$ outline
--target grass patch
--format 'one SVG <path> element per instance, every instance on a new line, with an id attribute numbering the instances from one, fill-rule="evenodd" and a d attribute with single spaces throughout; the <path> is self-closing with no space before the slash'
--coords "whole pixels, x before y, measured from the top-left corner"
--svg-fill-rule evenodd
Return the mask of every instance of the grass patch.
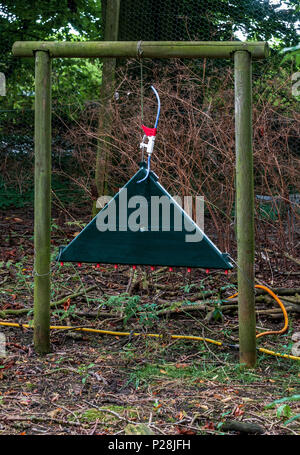
<path id="1" fill-rule="evenodd" d="M 98 421 L 105 424 L 110 424 L 118 422 L 121 420 L 118 416 L 113 414 L 113 412 L 117 414 L 121 417 L 126 418 L 133 420 L 139 418 L 139 414 L 138 411 L 132 408 L 128 408 L 120 406 L 114 405 L 104 405 L 100 408 L 104 410 L 102 410 L 93 408 L 85 410 L 82 414 L 78 412 L 74 413 L 80 422 L 85 423 L 92 423 Z M 70 420 L 74 420 L 74 416 L 70 416 Z"/>
<path id="2" fill-rule="evenodd" d="M 137 389 L 171 380 L 190 386 L 212 381 L 226 385 L 233 384 L 253 384 L 263 381 L 269 382 L 271 386 L 281 386 L 283 392 L 290 387 L 292 391 L 299 382 L 299 367 L 297 362 L 287 365 L 285 360 L 275 358 L 271 360 L 270 357 L 266 358 L 258 359 L 258 364 L 256 369 L 243 369 L 236 362 L 231 353 L 225 353 L 223 352 L 218 354 L 219 361 L 212 357 L 211 353 L 207 352 L 200 361 L 196 361 L 187 363 L 179 361 L 176 363 L 167 363 L 163 358 L 159 359 L 159 363 L 153 362 L 137 366 L 129 373 L 129 377 L 125 385 L 130 385 Z M 280 370 L 284 368 L 284 373 Z"/>

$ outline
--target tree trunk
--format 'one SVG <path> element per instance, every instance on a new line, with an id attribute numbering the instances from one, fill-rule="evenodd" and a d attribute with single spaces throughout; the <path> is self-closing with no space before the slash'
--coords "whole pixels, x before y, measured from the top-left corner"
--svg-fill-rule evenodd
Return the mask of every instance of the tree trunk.
<path id="1" fill-rule="evenodd" d="M 98 130 L 97 149 L 95 176 L 95 181 L 98 197 L 108 194 L 109 168 L 111 145 L 112 115 L 112 99 L 114 94 L 116 58 L 103 58 L 102 81 L 100 95 L 100 106 Z M 105 14 L 104 41 L 117 41 L 118 37 L 119 21 L 120 0 L 112 0 L 108 1 L 102 1 L 103 7 Z M 98 210 L 96 206 L 96 200 L 93 203 L 93 217 L 97 214 Z"/>

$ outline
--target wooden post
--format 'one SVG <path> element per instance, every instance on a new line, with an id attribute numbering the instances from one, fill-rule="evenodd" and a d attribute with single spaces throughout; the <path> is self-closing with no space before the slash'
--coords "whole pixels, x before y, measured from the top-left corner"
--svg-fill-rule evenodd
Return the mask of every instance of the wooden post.
<path id="1" fill-rule="evenodd" d="M 48 52 L 44 51 L 35 51 L 35 58 L 35 169 L 35 195 L 34 218 L 34 249 L 35 253 L 34 266 L 34 343 L 36 351 L 42 354 L 50 352 L 50 239 L 51 209 L 51 60 Z"/>
<path id="2" fill-rule="evenodd" d="M 237 243 L 238 253 L 237 257 L 238 265 L 238 291 L 239 331 L 240 363 L 250 368 L 255 366 L 256 360 L 256 328 L 255 305 L 254 268 L 254 186 L 252 140 L 252 94 L 251 55 L 246 51 L 238 51 L 234 53 L 235 73 L 235 128 L 236 150 L 236 187 Z"/>
<path id="3" fill-rule="evenodd" d="M 100 94 L 100 101 L 101 103 L 99 115 L 97 150 L 95 173 L 95 182 L 97 190 L 97 196 L 108 195 L 108 168 L 110 160 L 112 120 L 112 98 L 114 93 L 115 81 L 115 76 L 116 58 L 104 58 L 103 60 L 101 89 Z M 119 22 L 120 0 L 111 0 L 106 2 L 105 12 L 105 41 L 116 41 L 118 38 Z M 93 203 L 93 216 L 95 216 L 99 210 L 96 207 L 96 200 Z"/>

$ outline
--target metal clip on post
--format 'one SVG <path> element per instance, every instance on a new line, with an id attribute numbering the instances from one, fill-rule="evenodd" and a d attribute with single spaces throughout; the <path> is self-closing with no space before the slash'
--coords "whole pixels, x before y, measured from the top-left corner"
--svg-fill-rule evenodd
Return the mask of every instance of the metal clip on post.
<path id="1" fill-rule="evenodd" d="M 142 128 L 145 134 L 144 133 L 143 139 L 140 145 L 141 150 L 142 149 L 146 149 L 146 151 L 148 155 L 148 162 L 146 176 L 142 179 L 137 182 L 138 183 L 139 183 L 147 179 L 149 175 L 150 171 L 150 162 L 152 153 L 154 148 L 154 144 L 157 130 L 157 126 L 160 113 L 160 99 L 158 94 L 156 90 L 152 85 L 151 88 L 154 92 L 156 96 L 158 103 L 158 107 L 156 119 L 155 123 L 154 128 L 149 128 L 143 125 L 142 124 Z M 147 139 L 149 140 L 146 144 L 145 140 Z"/>

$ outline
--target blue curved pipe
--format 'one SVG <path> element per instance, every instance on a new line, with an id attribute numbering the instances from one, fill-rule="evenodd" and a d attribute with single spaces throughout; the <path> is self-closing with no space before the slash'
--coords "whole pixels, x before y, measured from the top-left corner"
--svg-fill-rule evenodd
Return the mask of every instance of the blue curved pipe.
<path id="1" fill-rule="evenodd" d="M 157 128 L 159 118 L 160 114 L 161 103 L 160 102 L 160 98 L 156 89 L 151 84 L 151 88 L 155 94 L 158 104 L 158 106 L 156 118 L 154 128 Z M 143 179 L 140 180 L 136 183 L 140 183 L 147 179 L 149 175 L 150 171 L 150 167 L 151 155 L 149 155 L 148 158 L 148 163 L 146 175 Z"/>
<path id="2" fill-rule="evenodd" d="M 158 94 L 158 93 L 154 87 L 154 86 L 151 85 L 151 88 L 155 94 L 157 99 L 158 105 L 157 114 L 155 123 L 154 127 L 157 128 L 157 126 L 160 114 L 160 106 L 161 108 L 160 98 Z"/>
<path id="3" fill-rule="evenodd" d="M 146 175 L 144 178 L 136 182 L 139 183 L 140 183 L 147 179 L 149 175 L 150 171 L 150 165 L 151 155 L 148 155 L 148 163 Z"/>

